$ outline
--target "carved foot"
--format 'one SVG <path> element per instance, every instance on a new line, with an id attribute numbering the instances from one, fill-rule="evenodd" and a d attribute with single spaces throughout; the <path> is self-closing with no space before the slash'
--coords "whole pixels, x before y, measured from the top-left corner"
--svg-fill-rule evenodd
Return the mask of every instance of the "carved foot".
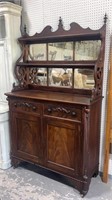
<path id="1" fill-rule="evenodd" d="M 80 192 L 80 194 L 82 198 L 87 194 L 88 190 L 86 191 L 84 190 Z"/>
<path id="2" fill-rule="evenodd" d="M 17 168 L 21 161 L 20 160 L 16 158 L 12 158 L 11 161 L 12 165 L 14 169 Z"/>
<path id="3" fill-rule="evenodd" d="M 80 194 L 82 198 L 88 193 L 90 183 L 90 179 L 87 179 L 89 180 L 85 183 L 82 183 L 82 186 L 80 190 Z"/>
<path id="4" fill-rule="evenodd" d="M 94 178 L 98 176 L 99 172 L 100 171 L 96 170 L 93 175 Z"/>

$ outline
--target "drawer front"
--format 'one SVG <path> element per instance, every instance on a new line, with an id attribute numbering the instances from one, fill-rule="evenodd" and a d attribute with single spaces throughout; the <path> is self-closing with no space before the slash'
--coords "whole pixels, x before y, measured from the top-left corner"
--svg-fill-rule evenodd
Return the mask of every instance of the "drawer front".
<path id="1" fill-rule="evenodd" d="M 55 117 L 64 118 L 65 120 L 65 118 L 73 120 L 81 121 L 81 115 L 82 117 L 81 112 L 82 114 L 81 110 L 83 109 L 79 108 L 75 107 L 76 106 L 72 107 L 60 105 L 51 104 L 51 106 L 49 103 L 48 105 L 44 105 L 44 115 Z"/>
<path id="2" fill-rule="evenodd" d="M 9 106 L 10 104 L 10 109 L 14 111 L 22 111 L 27 112 L 36 113 L 40 115 L 42 110 L 42 108 L 41 104 L 36 103 L 36 102 L 25 100 L 23 99 L 19 100 L 13 99 L 15 100 L 10 100 Z"/>

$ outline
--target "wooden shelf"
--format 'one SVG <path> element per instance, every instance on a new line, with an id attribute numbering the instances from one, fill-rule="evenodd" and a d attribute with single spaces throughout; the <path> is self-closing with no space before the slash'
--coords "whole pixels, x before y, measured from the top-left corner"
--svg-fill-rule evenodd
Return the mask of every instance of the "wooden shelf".
<path id="1" fill-rule="evenodd" d="M 17 62 L 16 65 L 20 66 L 29 67 L 27 66 L 35 67 L 39 66 L 40 67 L 55 67 L 59 68 L 63 67 L 72 68 L 70 67 L 78 68 L 76 67 L 81 68 L 94 68 L 94 67 L 96 63 L 96 61 L 29 61 L 27 62 Z"/>

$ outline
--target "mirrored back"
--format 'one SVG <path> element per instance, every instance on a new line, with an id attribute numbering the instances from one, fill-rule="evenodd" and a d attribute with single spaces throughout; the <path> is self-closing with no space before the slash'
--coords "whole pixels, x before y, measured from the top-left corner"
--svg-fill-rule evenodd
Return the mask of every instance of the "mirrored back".
<path id="1" fill-rule="evenodd" d="M 29 60 L 31 60 L 38 61 L 36 60 L 42 61 L 40 60 L 47 61 L 74 61 L 93 60 L 97 60 L 98 58 L 101 46 L 101 40 L 91 40 L 87 41 L 80 41 L 72 42 L 74 41 L 68 42 L 62 42 L 48 43 L 36 44 L 32 44 L 30 45 L 29 54 Z"/>

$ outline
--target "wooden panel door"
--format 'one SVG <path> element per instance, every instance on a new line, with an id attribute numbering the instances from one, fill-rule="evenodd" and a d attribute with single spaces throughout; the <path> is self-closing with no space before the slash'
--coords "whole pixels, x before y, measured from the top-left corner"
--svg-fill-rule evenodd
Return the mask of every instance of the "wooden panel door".
<path id="1" fill-rule="evenodd" d="M 12 156 L 15 156 L 23 159 L 27 161 L 34 161 L 40 163 L 41 163 L 42 154 L 41 147 L 41 121 L 40 116 L 37 116 L 30 113 L 25 114 L 27 113 L 12 112 L 12 123 L 13 123 L 11 127 L 12 129 L 12 150 Z"/>
<path id="2" fill-rule="evenodd" d="M 75 177 L 75 176 L 79 176 L 78 177 L 82 175 L 82 158 L 83 152 L 82 154 L 83 144 L 83 133 L 81 129 L 81 123 L 75 122 L 66 121 L 58 119 L 50 118 L 44 118 L 44 131 L 45 147 L 44 156 L 46 160 L 45 161 L 45 165 L 49 168 L 53 170 L 55 170 L 61 173 L 71 175 Z"/>

